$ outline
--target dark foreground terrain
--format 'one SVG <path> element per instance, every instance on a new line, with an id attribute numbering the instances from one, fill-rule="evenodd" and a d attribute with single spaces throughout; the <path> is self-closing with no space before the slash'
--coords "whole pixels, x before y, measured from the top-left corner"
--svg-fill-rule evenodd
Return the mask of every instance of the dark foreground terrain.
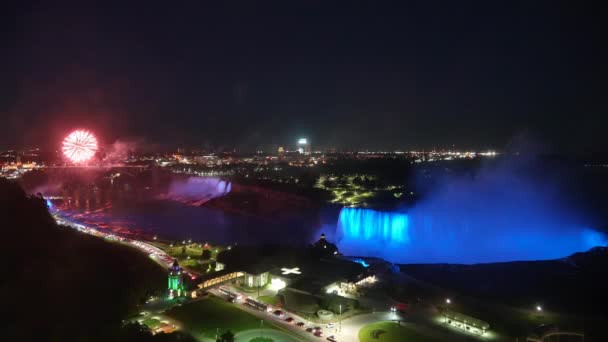
<path id="1" fill-rule="evenodd" d="M 1 301 L 4 313 L 0 341 L 115 341 L 182 340 L 183 336 L 176 334 L 154 337 L 135 326 L 122 327 L 122 320 L 137 309 L 137 305 L 147 297 L 165 287 L 166 272 L 135 250 L 79 233 L 69 228 L 56 225 L 49 213 L 44 200 L 35 196 L 29 196 L 15 183 L 0 179 L 0 216 L 2 240 L 2 258 L 4 266 L 1 284 Z"/>
<path id="2" fill-rule="evenodd" d="M 428 293 L 438 303 L 444 302 L 447 297 L 451 298 L 451 307 L 489 322 L 497 330 L 509 336 L 525 336 L 537 326 L 543 324 L 554 324 L 563 330 L 583 331 L 589 341 L 608 341 L 608 290 L 608 247 L 597 247 L 585 252 L 577 253 L 565 258 L 555 260 L 464 265 L 452 264 L 422 264 L 400 265 L 402 272 L 425 283 L 431 289 Z M 536 310 L 537 305 L 542 307 L 542 312 Z"/>

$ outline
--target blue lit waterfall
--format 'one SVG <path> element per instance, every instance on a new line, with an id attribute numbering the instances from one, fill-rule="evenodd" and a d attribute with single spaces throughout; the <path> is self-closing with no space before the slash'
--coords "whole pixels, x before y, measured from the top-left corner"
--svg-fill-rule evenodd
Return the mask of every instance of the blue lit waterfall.
<path id="1" fill-rule="evenodd" d="M 605 235 L 594 230 L 562 221 L 553 217 L 523 211 L 518 215 L 507 215 L 503 212 L 459 211 L 455 203 L 452 208 L 424 207 L 415 208 L 409 212 L 387 212 L 358 208 L 342 208 L 339 215 L 336 234 L 336 239 L 340 250 L 344 255 L 380 257 L 393 262 L 404 263 L 469 263 L 523 260 L 537 260 L 559 258 L 597 246 L 607 244 Z"/>
<path id="2" fill-rule="evenodd" d="M 387 243 L 410 244 L 409 227 L 409 222 L 407 214 L 383 212 L 373 210 L 354 208 L 343 208 L 340 213 L 339 220 L 340 233 L 342 238 L 349 239 Z"/>

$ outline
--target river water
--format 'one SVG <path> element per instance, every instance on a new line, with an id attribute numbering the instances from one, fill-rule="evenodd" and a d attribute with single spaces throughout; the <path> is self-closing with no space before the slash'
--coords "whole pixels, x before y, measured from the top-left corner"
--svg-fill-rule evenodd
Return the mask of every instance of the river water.
<path id="1" fill-rule="evenodd" d="M 198 200 L 194 204 L 149 194 L 144 191 L 133 192 L 101 190 L 83 192 L 75 191 L 65 197 L 51 200 L 55 209 L 75 221 L 125 235 L 136 234 L 142 237 L 149 238 L 156 236 L 163 239 L 180 240 L 194 239 L 194 241 L 224 244 L 243 243 L 257 244 L 262 243 L 275 243 L 295 245 L 303 245 L 312 241 L 318 228 L 318 217 L 303 217 L 304 214 L 278 220 L 271 217 L 262 217 L 231 212 L 205 205 L 204 201 Z"/>

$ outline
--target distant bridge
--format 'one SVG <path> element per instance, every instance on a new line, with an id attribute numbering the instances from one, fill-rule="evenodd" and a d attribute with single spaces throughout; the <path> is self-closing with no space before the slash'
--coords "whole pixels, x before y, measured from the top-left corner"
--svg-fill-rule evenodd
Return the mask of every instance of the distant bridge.
<path id="1" fill-rule="evenodd" d="M 129 168 L 142 169 L 151 168 L 147 165 L 132 165 L 115 164 L 111 165 L 58 165 L 46 166 L 42 169 L 114 169 Z"/>

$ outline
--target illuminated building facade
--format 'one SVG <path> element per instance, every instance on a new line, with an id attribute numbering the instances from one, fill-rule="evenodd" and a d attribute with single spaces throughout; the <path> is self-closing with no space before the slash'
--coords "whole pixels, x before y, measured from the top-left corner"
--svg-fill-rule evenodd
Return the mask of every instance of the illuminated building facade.
<path id="1" fill-rule="evenodd" d="M 338 249 L 336 245 L 332 243 L 327 241 L 324 233 L 322 233 L 319 240 L 312 245 L 313 249 L 314 248 L 322 254 L 325 254 L 330 256 L 333 255 L 337 255 L 338 253 Z"/>
<path id="2" fill-rule="evenodd" d="M 243 269 L 243 277 L 237 280 L 237 282 L 240 286 L 253 289 L 253 288 L 257 288 L 264 287 L 268 284 L 269 280 L 269 269 L 273 267 L 270 265 L 265 265 L 255 264 Z"/>
<path id="3" fill-rule="evenodd" d="M 182 269 L 178 263 L 176 259 L 170 269 L 169 268 L 168 282 L 169 298 L 173 298 L 185 295 L 185 291 L 182 274 Z"/>
<path id="4" fill-rule="evenodd" d="M 475 334 L 482 335 L 486 333 L 489 328 L 489 324 L 485 321 L 445 308 L 443 312 L 444 319 L 445 323 L 451 326 L 462 329 Z"/>

